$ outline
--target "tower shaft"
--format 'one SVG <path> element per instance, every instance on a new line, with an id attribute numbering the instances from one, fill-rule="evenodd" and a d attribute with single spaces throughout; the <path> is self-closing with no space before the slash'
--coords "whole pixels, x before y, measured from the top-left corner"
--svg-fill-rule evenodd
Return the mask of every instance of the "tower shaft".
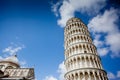
<path id="1" fill-rule="evenodd" d="M 64 41 L 65 53 L 64 51 L 65 57 L 65 64 L 67 72 L 65 75 L 65 79 L 68 80 L 108 80 L 107 75 L 107 74 L 103 69 L 101 63 L 100 57 L 98 56 L 97 51 L 95 46 L 92 42 L 92 40 L 90 36 L 89 32 L 85 24 L 78 18 L 72 18 L 67 21 L 66 26 L 64 32 Z"/>

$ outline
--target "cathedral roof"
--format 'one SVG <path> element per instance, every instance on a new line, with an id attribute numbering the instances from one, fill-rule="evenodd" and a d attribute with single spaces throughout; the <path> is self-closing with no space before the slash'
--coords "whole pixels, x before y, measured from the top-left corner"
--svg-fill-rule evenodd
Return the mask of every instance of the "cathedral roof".
<path id="1" fill-rule="evenodd" d="M 8 57 L 0 61 L 0 62 L 4 61 L 11 62 L 16 64 L 20 64 L 19 63 L 18 59 L 16 55 L 14 55 L 9 57 Z"/>

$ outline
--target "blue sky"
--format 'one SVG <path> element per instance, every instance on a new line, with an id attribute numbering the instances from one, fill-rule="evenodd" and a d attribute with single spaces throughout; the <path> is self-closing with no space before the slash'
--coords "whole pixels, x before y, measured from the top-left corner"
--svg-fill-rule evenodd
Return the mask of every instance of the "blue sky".
<path id="1" fill-rule="evenodd" d="M 87 25 L 91 33 L 91 36 L 94 42 L 98 49 L 98 52 L 101 57 L 102 62 L 104 69 L 108 72 L 110 80 L 116 80 L 120 79 L 120 47 L 119 49 L 120 42 L 119 44 L 120 36 L 120 23 L 119 8 L 120 10 L 119 4 L 120 4 L 119 0 L 86 0 L 83 3 L 82 0 L 62 0 L 60 1 L 52 0 L 2 0 L 0 2 L 0 53 L 1 59 L 14 54 L 17 54 L 20 64 L 24 67 L 34 67 L 35 69 L 35 75 L 37 80 L 60 80 L 62 75 L 64 74 L 64 68 L 62 63 L 64 59 L 64 27 L 66 20 L 67 20 L 72 17 L 77 17 L 81 18 L 83 22 Z"/>

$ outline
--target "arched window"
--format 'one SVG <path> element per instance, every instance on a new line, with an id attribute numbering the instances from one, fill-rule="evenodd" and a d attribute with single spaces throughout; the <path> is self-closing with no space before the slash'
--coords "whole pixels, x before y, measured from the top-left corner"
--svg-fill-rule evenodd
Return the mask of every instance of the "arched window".
<path id="1" fill-rule="evenodd" d="M 68 51 L 68 58 L 70 56 Z"/>
<path id="2" fill-rule="evenodd" d="M 99 68 L 98 64 L 95 58 L 94 59 L 95 63 L 97 68 Z"/>
<path id="3" fill-rule="evenodd" d="M 76 64 L 76 59 L 74 57 L 74 64 Z"/>
<path id="4" fill-rule="evenodd" d="M 76 46 L 76 50 L 78 53 L 78 46 Z"/>
<path id="5" fill-rule="evenodd" d="M 75 33 L 75 30 L 73 30 L 73 33 Z"/>
<path id="6" fill-rule="evenodd" d="M 86 61 L 89 67 L 89 61 L 88 57 L 86 57 Z"/>
<path id="7" fill-rule="evenodd" d="M 95 74 L 96 80 L 100 80 L 98 78 L 97 72 L 95 72 Z"/>
<path id="8" fill-rule="evenodd" d="M 73 61 L 71 59 L 71 65 L 70 65 L 72 69 L 73 65 Z"/>
<path id="9" fill-rule="evenodd" d="M 94 66 L 94 61 L 93 63 L 94 59 L 93 61 L 92 57 L 90 57 L 91 65 Z"/>
<path id="10" fill-rule="evenodd" d="M 73 38 L 71 39 L 72 41 L 73 43 Z"/>
<path id="11" fill-rule="evenodd" d="M 72 34 L 72 31 L 69 33 Z"/>
<path id="12" fill-rule="evenodd" d="M 79 40 L 79 36 L 77 36 L 77 40 Z"/>
<path id="13" fill-rule="evenodd" d="M 76 80 L 78 80 L 78 74 L 76 72 L 75 76 Z"/>
<path id="14" fill-rule="evenodd" d="M 69 26 L 68 29 L 66 30 L 69 30 Z"/>
<path id="15" fill-rule="evenodd" d="M 85 49 L 85 45 L 83 45 L 83 49 Z"/>
<path id="16" fill-rule="evenodd" d="M 85 72 L 85 80 L 88 80 L 88 74 L 89 73 Z"/>
<path id="17" fill-rule="evenodd" d="M 84 39 L 86 42 L 86 37 L 84 35 Z"/>
<path id="18" fill-rule="evenodd" d="M 81 35 L 81 40 L 83 40 L 83 37 Z"/>
<path id="19" fill-rule="evenodd" d="M 82 48 L 80 44 L 79 46 L 79 50 L 83 49 Z"/>
<path id="20" fill-rule="evenodd" d="M 83 73 L 80 73 L 80 80 L 84 79 L 83 78 Z"/>
<path id="21" fill-rule="evenodd" d="M 89 48 L 87 44 L 87 48 L 89 52 Z"/>
<path id="22" fill-rule="evenodd" d="M 74 76 L 73 73 L 71 79 L 74 80 Z"/>
<path id="23" fill-rule="evenodd" d="M 82 59 L 82 61 L 83 67 L 85 62 L 84 58 L 85 57 L 80 58 Z"/>
<path id="24" fill-rule="evenodd" d="M 69 51 L 70 51 L 71 54 L 71 47 Z"/>
<path id="25" fill-rule="evenodd" d="M 75 50 L 73 46 L 73 48 L 73 53 Z"/>
<path id="26" fill-rule="evenodd" d="M 74 25 L 75 24 L 72 24 L 72 28 Z"/>
<path id="27" fill-rule="evenodd" d="M 84 51 L 84 53 L 87 53 L 87 51 Z"/>
<path id="28" fill-rule="evenodd" d="M 68 77 L 68 80 L 70 80 L 70 74 Z"/>
<path id="29" fill-rule="evenodd" d="M 79 31 L 80 32 L 81 32 L 80 28 Z"/>
<path id="30" fill-rule="evenodd" d="M 78 30 L 76 30 L 76 33 L 78 33 Z"/>
<path id="31" fill-rule="evenodd" d="M 70 28 L 71 30 L 71 26 L 70 24 Z"/>
<path id="32" fill-rule="evenodd" d="M 91 80 L 94 80 L 94 76 L 92 72 L 90 72 L 90 74 Z"/>
<path id="33" fill-rule="evenodd" d="M 77 58 L 78 63 L 80 63 L 80 57 Z"/>
<path id="34" fill-rule="evenodd" d="M 76 26 L 76 22 L 74 25 Z"/>
<path id="35" fill-rule="evenodd" d="M 74 37 L 74 41 L 76 42 L 76 37 Z"/>

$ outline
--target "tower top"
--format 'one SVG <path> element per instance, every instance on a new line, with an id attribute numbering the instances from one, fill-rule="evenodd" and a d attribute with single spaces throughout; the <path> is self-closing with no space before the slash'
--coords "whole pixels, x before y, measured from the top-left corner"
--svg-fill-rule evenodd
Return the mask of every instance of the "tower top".
<path id="1" fill-rule="evenodd" d="M 66 24 L 67 25 L 73 22 L 78 22 L 83 21 L 79 18 L 73 17 L 69 19 Z"/>

